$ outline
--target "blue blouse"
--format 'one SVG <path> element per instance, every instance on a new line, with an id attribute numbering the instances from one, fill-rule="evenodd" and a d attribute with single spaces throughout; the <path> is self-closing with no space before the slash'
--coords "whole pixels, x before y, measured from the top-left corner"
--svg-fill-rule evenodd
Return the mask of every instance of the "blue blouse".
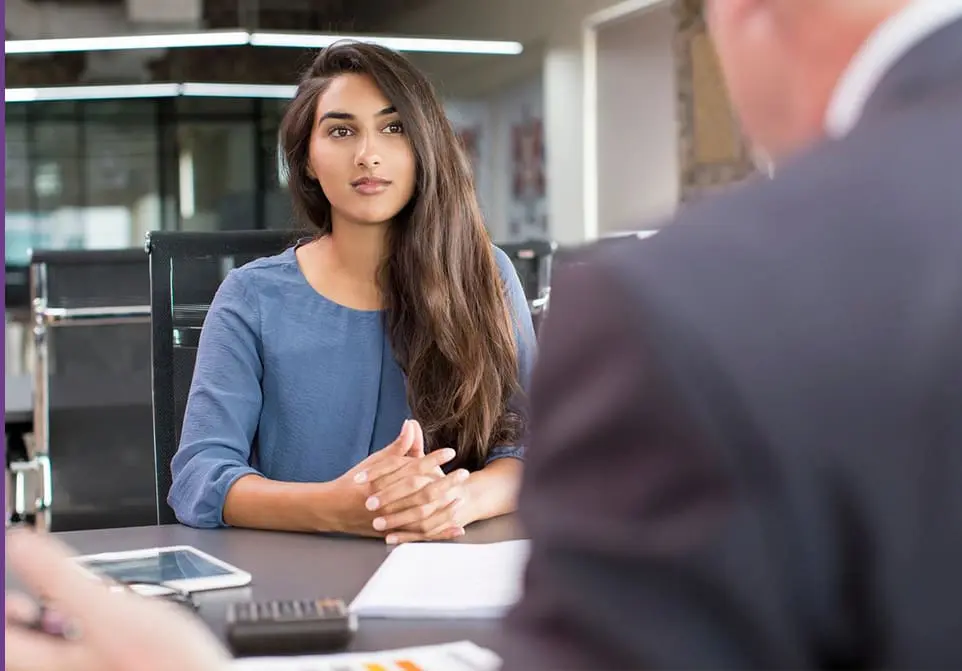
<path id="1" fill-rule="evenodd" d="M 179 448 L 172 461 L 173 483 L 167 499 L 181 523 L 197 527 L 224 527 L 223 508 L 227 492 L 236 480 L 247 474 L 260 474 L 272 480 L 292 482 L 324 482 L 336 479 L 374 452 L 392 442 L 411 413 L 407 403 L 404 376 L 393 355 L 383 327 L 381 311 L 362 311 L 339 305 L 317 293 L 302 274 L 292 248 L 276 256 L 259 259 L 229 273 L 214 298 L 202 330 Z M 536 349 L 533 325 L 520 279 L 506 254 L 495 247 L 495 255 L 514 321 L 522 388 L 527 389 Z M 522 456 L 523 446 L 500 446 L 492 449 L 487 460 Z"/>

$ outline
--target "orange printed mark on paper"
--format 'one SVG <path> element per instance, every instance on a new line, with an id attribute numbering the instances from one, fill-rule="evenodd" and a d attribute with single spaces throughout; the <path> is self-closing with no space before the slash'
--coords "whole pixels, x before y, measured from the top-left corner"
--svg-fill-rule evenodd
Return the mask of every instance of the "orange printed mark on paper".
<path id="1" fill-rule="evenodd" d="M 401 671 L 423 671 L 423 669 L 410 661 L 404 660 L 394 662 Z"/>

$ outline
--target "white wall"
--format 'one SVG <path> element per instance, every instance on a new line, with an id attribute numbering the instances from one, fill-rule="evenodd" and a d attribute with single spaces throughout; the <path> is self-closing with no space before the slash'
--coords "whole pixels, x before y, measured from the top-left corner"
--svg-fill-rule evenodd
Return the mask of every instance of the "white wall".
<path id="1" fill-rule="evenodd" d="M 564 41 L 558 41 L 546 53 L 544 68 L 545 120 L 548 189 L 548 210 L 551 238 L 563 245 L 581 243 L 589 237 L 584 214 L 585 191 L 584 186 L 584 150 L 585 122 L 583 102 L 584 88 L 584 71 L 580 29 L 572 29 Z"/>
<path id="2" fill-rule="evenodd" d="M 503 232 L 496 223 L 500 205 L 495 199 L 494 188 L 494 170 L 496 163 L 492 155 L 493 147 L 490 140 L 495 134 L 495 117 L 489 101 L 482 99 L 447 99 L 445 103 L 445 109 L 448 117 L 457 132 L 473 132 L 477 137 L 476 151 L 472 156 L 475 183 L 482 212 L 493 237 L 499 237 Z"/>
<path id="3" fill-rule="evenodd" d="M 449 100 L 446 104 L 447 113 L 456 130 L 471 129 L 477 133 L 477 149 L 475 175 L 479 198 L 493 240 L 500 242 L 549 237 L 544 225 L 547 219 L 547 199 L 530 189 L 517 198 L 514 193 L 515 170 L 520 167 L 544 168 L 544 164 L 536 159 L 517 165 L 513 158 L 515 133 L 520 132 L 533 140 L 539 124 L 543 124 L 543 89 L 540 76 L 510 86 L 482 98 Z M 543 145 L 543 130 L 540 136 Z"/>
<path id="4" fill-rule="evenodd" d="M 597 103 L 596 112 L 597 134 L 597 218 L 599 235 L 642 228 L 674 211 L 679 198 L 679 160 L 677 130 L 677 95 L 675 57 L 673 45 L 674 25 L 670 5 L 666 3 L 651 10 L 637 13 L 623 19 L 602 25 L 596 34 L 597 54 Z"/>

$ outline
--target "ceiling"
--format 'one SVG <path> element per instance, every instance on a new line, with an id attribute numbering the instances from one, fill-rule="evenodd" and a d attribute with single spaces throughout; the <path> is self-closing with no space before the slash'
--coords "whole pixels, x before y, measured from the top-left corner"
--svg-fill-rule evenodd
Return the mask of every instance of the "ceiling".
<path id="1" fill-rule="evenodd" d="M 12 87 L 155 81 L 212 81 L 291 84 L 308 65 L 313 54 L 310 50 L 230 47 L 219 48 L 173 49 L 167 51 L 23 56 L 7 59 L 7 85 Z M 244 28 L 249 30 L 337 32 L 366 34 L 389 32 L 401 15 L 444 0 L 203 0 L 203 28 L 216 29 Z M 480 95 L 513 79 L 536 75 L 540 70 L 540 49 L 534 44 L 526 44 L 525 53 L 519 57 L 412 53 L 408 55 L 446 94 L 460 96 Z M 116 16 L 128 0 L 26 0 L 34 6 L 111 9 Z"/>
<path id="2" fill-rule="evenodd" d="M 392 16 L 426 5 L 431 0 L 204 0 L 207 28 L 230 28 L 234 27 L 257 28 L 263 30 L 312 30 L 316 31 L 349 30 L 360 32 L 375 32 L 391 20 Z"/>
<path id="3" fill-rule="evenodd" d="M 202 0 L 205 27 L 211 29 L 244 27 L 265 30 L 340 30 L 373 31 L 389 22 L 393 16 L 428 5 L 433 0 Z M 75 7 L 116 7 L 124 4 L 125 0 L 30 0 L 39 5 L 57 5 Z"/>

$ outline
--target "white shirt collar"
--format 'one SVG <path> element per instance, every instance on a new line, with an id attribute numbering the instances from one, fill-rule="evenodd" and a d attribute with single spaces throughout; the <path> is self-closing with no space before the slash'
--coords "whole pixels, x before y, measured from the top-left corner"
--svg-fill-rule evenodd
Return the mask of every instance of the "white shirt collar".
<path id="1" fill-rule="evenodd" d="M 939 29 L 957 19 L 962 18 L 962 0 L 914 0 L 906 8 L 882 23 L 862 46 L 839 80 L 827 110 L 825 120 L 825 128 L 828 135 L 837 138 L 848 134 L 856 125 L 862 116 L 865 106 L 885 75 L 914 47 Z"/>

